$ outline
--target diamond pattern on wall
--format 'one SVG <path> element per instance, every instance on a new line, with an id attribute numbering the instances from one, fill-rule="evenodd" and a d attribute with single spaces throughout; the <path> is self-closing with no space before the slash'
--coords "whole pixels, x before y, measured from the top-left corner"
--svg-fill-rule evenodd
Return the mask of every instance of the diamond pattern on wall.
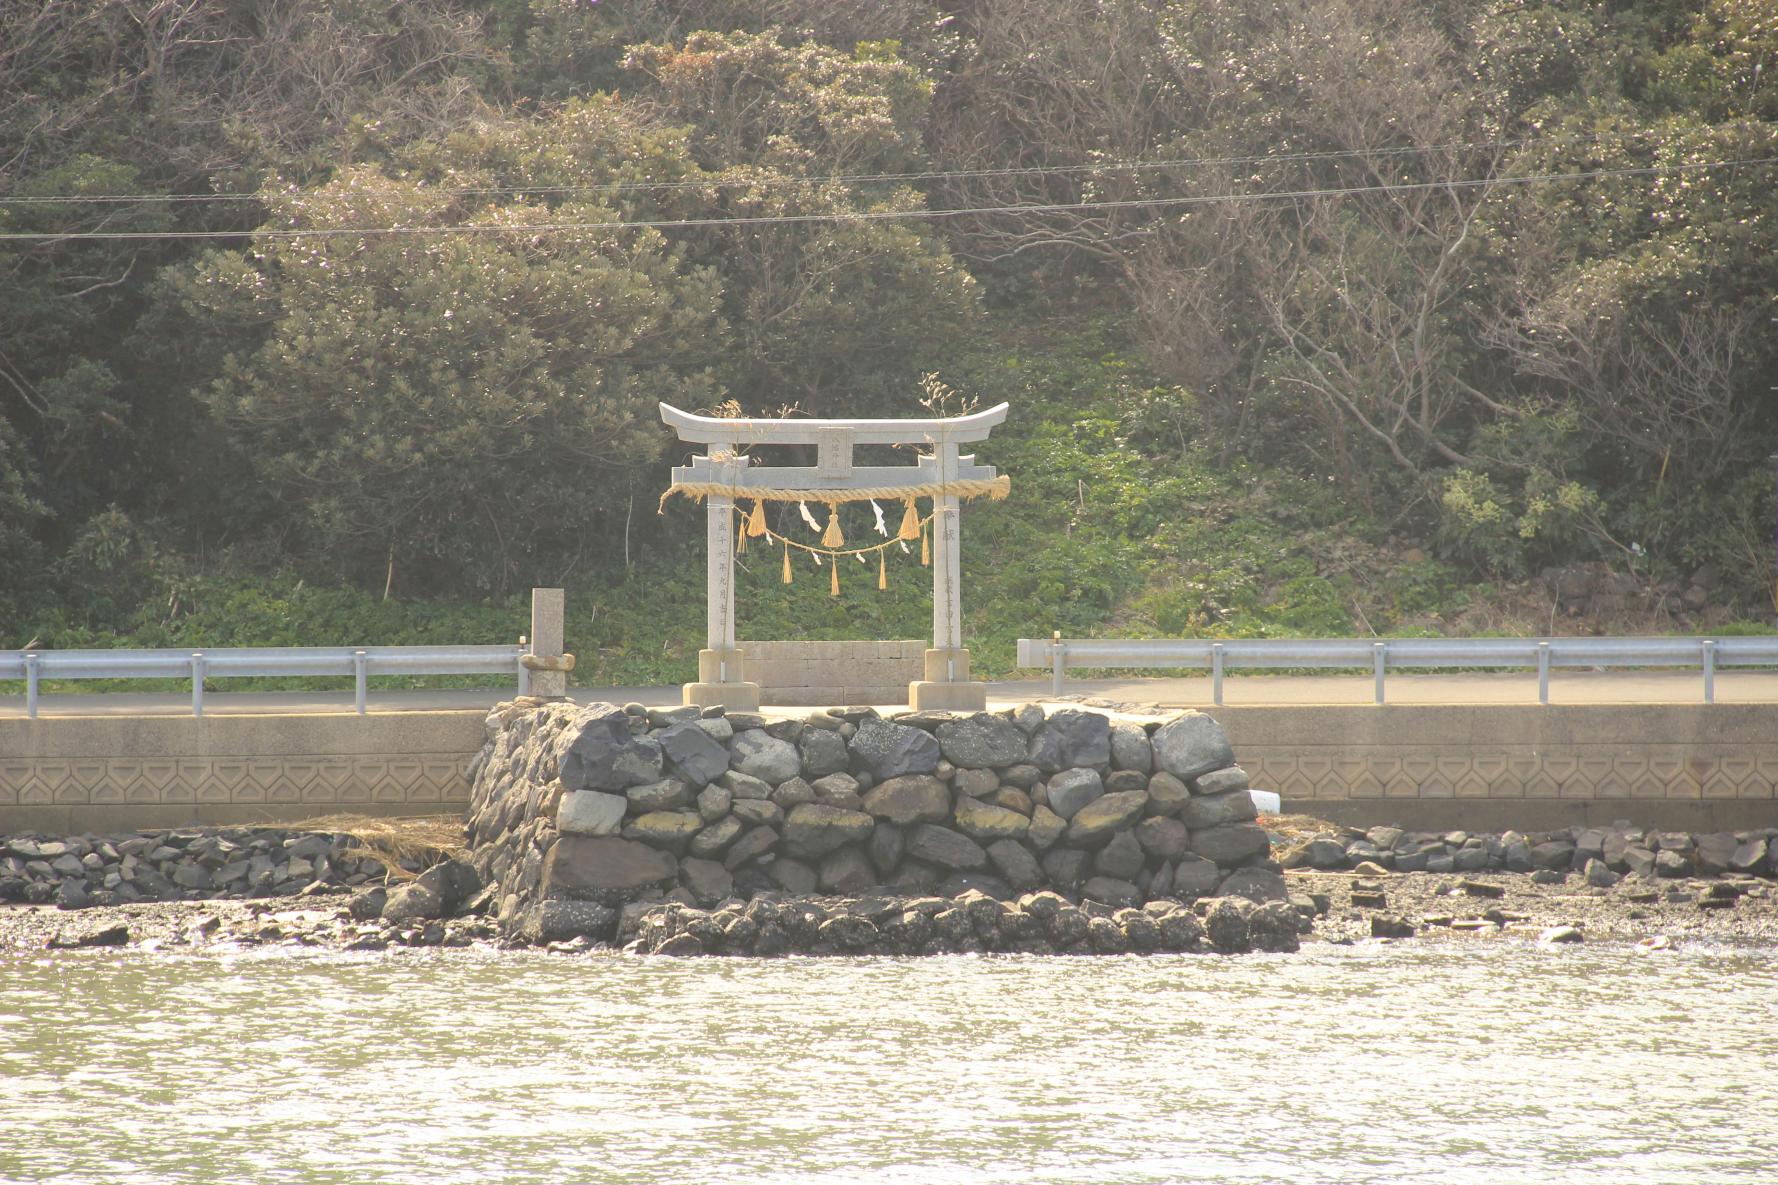
<path id="1" fill-rule="evenodd" d="M 344 758 L 336 756 L 232 757 L 178 759 L 84 758 L 73 760 L 0 759 L 0 805 L 41 806 L 70 803 L 95 805 L 217 803 L 243 804 L 308 803 L 329 805 L 344 801 L 377 801 L 456 806 L 467 801 L 469 786 L 467 772 L 474 755 L 446 753 L 378 758 Z"/>
<path id="2" fill-rule="evenodd" d="M 1278 792 L 1285 800 L 1479 797 L 1589 800 L 1600 799 L 1728 797 L 1778 799 L 1778 738 L 1772 744 L 1752 752 L 1733 751 L 1709 757 L 1679 758 L 1668 753 L 1624 753 L 1619 746 L 1610 753 L 1572 755 L 1501 751 L 1459 755 L 1383 751 L 1374 755 L 1343 753 L 1333 756 L 1287 750 L 1250 752 L 1242 757 L 1256 787 Z M 466 781 L 468 758 L 458 764 L 457 782 Z M 442 768 L 426 781 L 429 792 L 443 773 Z"/>

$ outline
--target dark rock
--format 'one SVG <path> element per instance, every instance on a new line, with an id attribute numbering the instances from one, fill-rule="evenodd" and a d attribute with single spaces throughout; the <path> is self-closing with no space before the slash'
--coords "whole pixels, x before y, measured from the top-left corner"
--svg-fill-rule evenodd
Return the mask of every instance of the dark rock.
<path id="1" fill-rule="evenodd" d="M 774 786 L 797 776 L 801 767 L 801 758 L 796 747 L 792 742 L 773 736 L 761 728 L 736 732 L 728 744 L 731 764 L 734 769 Z"/>
<path id="2" fill-rule="evenodd" d="M 905 851 L 905 833 L 901 827 L 885 821 L 878 821 L 865 845 L 865 850 L 879 876 L 886 878 L 894 872 Z"/>
<path id="3" fill-rule="evenodd" d="M 1252 903 L 1240 898 L 1216 898 L 1207 902 L 1204 911 L 1204 925 L 1207 938 L 1217 952 L 1225 954 L 1244 953 L 1251 949 L 1249 919 L 1254 909 Z"/>
<path id="4" fill-rule="evenodd" d="M 1741 843 L 1732 833 L 1713 833 L 1699 836 L 1693 856 L 1698 872 L 1708 876 L 1720 875 L 1730 870 L 1733 858 Z"/>
<path id="5" fill-rule="evenodd" d="M 347 907 L 349 915 L 356 921 L 369 921 L 380 917 L 389 893 L 385 887 L 379 885 L 361 889 L 350 898 Z"/>
<path id="6" fill-rule="evenodd" d="M 1584 941 L 1584 935 L 1579 929 L 1571 925 L 1559 925 L 1544 929 L 1539 936 L 1539 942 L 1547 944 L 1565 944 L 1580 943 Z"/>
<path id="7" fill-rule="evenodd" d="M 1153 768 L 1153 749 L 1147 733 L 1140 725 L 1126 722 L 1112 724 L 1110 736 L 1112 765 L 1119 771 L 1132 771 L 1147 775 Z"/>
<path id="8" fill-rule="evenodd" d="M 919 823 L 936 823 L 945 821 L 951 813 L 951 794 L 944 784 L 928 774 L 912 774 L 890 778 L 873 787 L 863 795 L 863 808 L 872 816 L 903 826 Z"/>
<path id="9" fill-rule="evenodd" d="M 787 812 L 797 806 L 821 800 L 813 786 L 798 775 L 785 781 L 771 792 L 770 801 L 782 810 Z M 842 809 L 859 809 L 861 805 L 856 794 L 846 796 L 851 801 L 827 802 L 826 805 L 838 806 Z"/>
<path id="10" fill-rule="evenodd" d="M 1062 709 L 1051 714 L 1029 742 L 1028 760 L 1042 771 L 1051 774 L 1078 767 L 1104 767 L 1111 763 L 1110 722 L 1105 715 L 1072 709 Z"/>
<path id="11" fill-rule="evenodd" d="M 544 897 L 587 891 L 629 891 L 657 885 L 675 878 L 678 862 L 671 853 L 632 840 L 616 837 L 563 836 L 559 838 L 545 859 L 542 874 L 542 891 Z"/>
<path id="12" fill-rule="evenodd" d="M 783 840 L 786 848 L 793 854 L 809 858 L 818 858 L 846 844 L 864 842 L 872 832 L 873 820 L 869 814 L 816 804 L 806 804 L 795 807 L 789 814 L 783 828 Z"/>
<path id="13" fill-rule="evenodd" d="M 987 853 L 978 843 L 959 832 L 931 824 L 920 824 L 912 827 L 907 834 L 907 856 L 951 869 L 973 869 L 983 867 L 987 862 Z"/>
<path id="14" fill-rule="evenodd" d="M 1210 796 L 1240 792 L 1245 794 L 1250 788 L 1249 776 L 1240 766 L 1231 766 L 1203 774 L 1191 780 L 1190 789 L 1195 795 Z"/>
<path id="15" fill-rule="evenodd" d="M 1224 877 L 1216 890 L 1217 895 L 1225 897 L 1241 897 L 1259 904 L 1287 901 L 1289 896 L 1284 877 L 1281 873 L 1266 868 L 1249 867 L 1235 870 Z"/>
<path id="16" fill-rule="evenodd" d="M 1104 877 L 1094 877 L 1081 886 L 1081 897 L 1103 903 L 1107 906 L 1135 906 L 1141 902 L 1141 891 L 1132 884 L 1119 877 Z"/>
<path id="17" fill-rule="evenodd" d="M 1143 794 L 1146 799 L 1146 790 L 1150 775 L 1134 770 L 1115 770 L 1104 777 L 1103 782 L 1106 793 L 1117 793 L 1134 792 Z"/>
<path id="18" fill-rule="evenodd" d="M 779 840 L 779 833 L 770 826 L 760 825 L 747 830 L 741 837 L 730 845 L 723 861 L 725 867 L 733 872 L 743 864 L 772 850 Z"/>
<path id="19" fill-rule="evenodd" d="M 941 753 L 938 741 L 929 733 L 921 729 L 877 719 L 868 719 L 861 724 L 849 743 L 852 759 L 863 764 L 877 782 L 910 774 L 931 774 L 935 769 Z"/>
<path id="20" fill-rule="evenodd" d="M 1691 874 L 1692 864 L 1685 853 L 1664 846 L 1655 856 L 1654 867 L 1656 876 L 1663 878 L 1682 878 Z"/>
<path id="21" fill-rule="evenodd" d="M 837 732 L 814 728 L 805 730 L 798 744 L 802 776 L 812 781 L 845 771 L 850 763 L 850 755 L 844 738 Z"/>
<path id="22" fill-rule="evenodd" d="M 1179 817 L 1187 827 L 1194 831 L 1227 824 L 1254 821 L 1257 817 L 1257 810 L 1251 796 L 1245 788 L 1218 793 L 1192 797 L 1180 810 Z"/>
<path id="23" fill-rule="evenodd" d="M 1753 837 L 1739 843 L 1729 859 L 1729 869 L 1734 872 L 1759 875 L 1772 867 L 1768 850 L 1769 841 L 1763 838 Z"/>
<path id="24" fill-rule="evenodd" d="M 1070 817 L 1067 841 L 1077 846 L 1094 847 L 1106 842 L 1113 832 L 1130 827 L 1143 816 L 1147 805 L 1147 794 L 1145 790 L 1105 794 L 1084 805 Z"/>
<path id="25" fill-rule="evenodd" d="M 1157 923 L 1161 931 L 1163 948 L 1170 951 L 1187 952 L 1197 950 L 1205 938 L 1203 925 L 1195 915 L 1183 909 L 1174 909 L 1159 916 Z"/>
<path id="26" fill-rule="evenodd" d="M 1083 807 L 1104 795 L 1103 781 L 1098 773 L 1092 769 L 1071 768 L 1056 773 L 1047 784 L 1048 808 L 1064 820 L 1069 820 Z"/>
<path id="27" fill-rule="evenodd" d="M 701 787 L 715 780 L 728 770 L 730 763 L 730 751 L 704 728 L 695 723 L 683 723 L 665 729 L 656 737 L 667 759 L 680 774 L 694 786 Z"/>
<path id="28" fill-rule="evenodd" d="M 639 816 L 626 825 L 622 833 L 623 838 L 667 849 L 677 855 L 684 854 L 693 838 L 703 829 L 702 817 L 695 812 L 662 810 L 649 812 Z"/>
<path id="29" fill-rule="evenodd" d="M 810 786 L 814 794 L 814 801 L 844 809 L 860 810 L 864 809 L 860 795 L 861 787 L 857 779 L 846 773 L 832 773 L 816 779 Z"/>
<path id="30" fill-rule="evenodd" d="M 1111 954 L 1125 953 L 1128 949 L 1128 940 L 1121 927 L 1109 918 L 1103 917 L 1091 917 L 1088 922 L 1087 941 L 1094 953 Z"/>
<path id="31" fill-rule="evenodd" d="M 1180 857 L 1175 863 L 1171 890 L 1178 899 L 1190 901 L 1197 898 L 1213 896 L 1224 875 L 1222 871 L 1214 862 L 1192 853 Z"/>
<path id="32" fill-rule="evenodd" d="M 1234 764 L 1234 755 L 1223 729 L 1214 719 L 1202 713 L 1186 712 L 1161 726 L 1152 737 L 1156 767 L 1186 782 L 1202 775 Z"/>
<path id="33" fill-rule="evenodd" d="M 1269 847 L 1269 839 L 1263 827 L 1250 823 L 1238 823 L 1219 826 L 1192 832 L 1192 851 L 1222 867 L 1231 867 L 1266 852 Z"/>
<path id="34" fill-rule="evenodd" d="M 692 787 L 681 779 L 669 778 L 628 788 L 625 793 L 631 813 L 642 814 L 654 811 L 676 810 L 690 805 L 693 801 Z"/>
<path id="35" fill-rule="evenodd" d="M 1027 752 L 1027 738 L 1010 719 L 991 713 L 979 712 L 962 719 L 955 719 L 939 724 L 936 729 L 936 737 L 944 757 L 961 769 L 1005 768 L 1025 762 Z"/>
<path id="36" fill-rule="evenodd" d="M 971 798 L 965 797 L 959 799 L 954 812 L 954 824 L 956 828 L 984 845 L 1003 839 L 1017 839 L 1027 835 L 1031 820 L 1017 812 Z"/>
<path id="37" fill-rule="evenodd" d="M 1398 916 L 1384 913 L 1370 914 L 1370 931 L 1372 937 L 1396 939 L 1415 937 L 1416 929 L 1412 923 Z"/>
<path id="38" fill-rule="evenodd" d="M 572 736 L 560 760 L 560 778 L 567 790 L 617 790 L 658 780 L 662 773 L 664 753 L 658 742 L 648 736 L 632 736 L 628 722 L 629 718 L 621 709 L 609 704 L 593 704 L 583 708 L 563 738 Z"/>
<path id="39" fill-rule="evenodd" d="M 711 860 L 693 857 L 682 861 L 680 867 L 680 876 L 685 886 L 702 905 L 713 905 L 732 895 L 734 886 L 732 874 L 721 864 Z"/>
<path id="40" fill-rule="evenodd" d="M 1091 854 L 1081 849 L 1057 847 L 1044 854 L 1040 862 L 1052 887 L 1060 890 L 1071 891 L 1077 888 L 1085 878 L 1091 862 Z"/>
<path id="41" fill-rule="evenodd" d="M 692 838 L 688 850 L 692 856 L 705 859 L 719 858 L 743 833 L 745 825 L 739 818 L 729 815 L 705 827 Z"/>
<path id="42" fill-rule="evenodd" d="M 1587 860 L 1583 870 L 1584 878 L 1589 885 L 1602 888 L 1608 888 L 1618 883 L 1620 877 L 1601 860 L 1596 858 Z"/>
<path id="43" fill-rule="evenodd" d="M 730 791 L 734 801 L 753 800 L 768 800 L 774 787 L 760 779 L 732 769 L 720 779 L 722 786 Z"/>
<path id="44" fill-rule="evenodd" d="M 963 768 L 956 771 L 949 784 L 961 795 L 977 798 L 987 797 L 995 793 L 999 786 L 999 781 L 995 770 L 980 768 Z"/>
<path id="45" fill-rule="evenodd" d="M 1147 786 L 1149 798 L 1149 813 L 1159 816 L 1176 816 L 1193 797 L 1185 782 L 1164 771 L 1157 771 L 1150 776 Z"/>
<path id="46" fill-rule="evenodd" d="M 998 771 L 1000 781 L 1004 784 L 1029 791 L 1042 781 L 1042 772 L 1035 766 L 1027 763 L 1009 767 Z"/>
<path id="47" fill-rule="evenodd" d="M 519 927 L 521 935 L 529 941 L 541 943 L 560 942 L 578 938 L 589 937 L 604 941 L 610 941 L 616 928 L 618 909 L 593 902 L 558 899 L 540 901 Z"/>
<path id="48" fill-rule="evenodd" d="M 747 825 L 763 825 L 776 826 L 781 825 L 784 819 L 784 810 L 776 803 L 768 799 L 735 798 L 731 808 L 734 816 Z"/>
<path id="49" fill-rule="evenodd" d="M 1154 858 L 1165 861 L 1175 861 L 1189 850 L 1190 835 L 1186 825 L 1177 819 L 1165 817 L 1152 817 L 1144 820 L 1134 828 L 1135 835 L 1144 852 Z"/>
<path id="50" fill-rule="evenodd" d="M 399 886 L 388 893 L 380 917 L 386 922 L 402 922 L 443 918 L 445 910 L 444 902 L 436 889 L 416 880 Z"/>
<path id="51" fill-rule="evenodd" d="M 116 923 L 87 930 L 71 935 L 60 932 L 50 938 L 47 944 L 49 949 L 64 949 L 118 947 L 127 946 L 130 936 L 127 924 Z"/>
<path id="52" fill-rule="evenodd" d="M 1144 854 L 1133 833 L 1127 830 L 1115 833 L 1097 853 L 1094 860 L 1094 870 L 1103 875 L 1126 881 L 1134 881 L 1144 865 Z"/>
<path id="53" fill-rule="evenodd" d="M 1656 874 L 1656 864 L 1655 853 L 1647 849 L 1633 846 L 1624 848 L 1623 855 L 1627 871 L 1644 879 L 1654 879 Z"/>
<path id="54" fill-rule="evenodd" d="M 1023 845 L 1012 839 L 1001 839 L 987 845 L 987 855 L 993 866 L 1013 889 L 1023 891 L 1033 889 L 1042 883 L 1043 875 L 1042 869 L 1035 856 Z"/>
<path id="55" fill-rule="evenodd" d="M 1065 832 L 1067 825 L 1065 821 L 1046 806 L 1038 805 L 1033 808 L 1030 825 L 1025 838 L 1035 850 L 1042 852 L 1054 845 Z"/>
<path id="56" fill-rule="evenodd" d="M 56 894 L 56 903 L 59 908 L 65 910 L 78 910 L 87 908 L 93 904 L 92 897 L 84 881 L 76 876 L 62 880 Z M 188 867 L 181 865 L 180 872 Z"/>
<path id="57" fill-rule="evenodd" d="M 1492 899 L 1499 899 L 1505 896 L 1505 887 L 1501 885 L 1470 880 L 1463 880 L 1457 885 L 1460 890 L 1471 896 Z"/>
<path id="58" fill-rule="evenodd" d="M 818 871 L 818 883 L 823 890 L 841 894 L 853 894 L 861 892 L 877 883 L 877 876 L 874 868 L 862 849 L 856 846 L 848 845 L 829 853 L 822 859 Z"/>
<path id="59" fill-rule="evenodd" d="M 1551 841 L 1534 845 L 1531 849 L 1530 855 L 1533 867 L 1557 870 L 1568 870 L 1572 865 L 1575 848 L 1572 843 L 1563 841 Z"/>
<path id="60" fill-rule="evenodd" d="M 786 892 L 796 895 L 812 895 L 818 884 L 818 874 L 810 865 L 792 857 L 780 857 L 772 862 L 766 869 L 768 876 Z"/>
<path id="61" fill-rule="evenodd" d="M 1280 900 L 1257 906 L 1248 917 L 1249 942 L 1257 950 L 1278 953 L 1296 952 L 1299 948 L 1299 918 L 1295 910 L 1286 901 Z"/>

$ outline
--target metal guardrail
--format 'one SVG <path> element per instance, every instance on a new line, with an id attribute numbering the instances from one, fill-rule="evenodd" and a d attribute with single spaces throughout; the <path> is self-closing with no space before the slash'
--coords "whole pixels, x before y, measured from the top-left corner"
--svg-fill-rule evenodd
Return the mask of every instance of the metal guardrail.
<path id="1" fill-rule="evenodd" d="M 369 676 L 498 674 L 515 676 L 519 695 L 527 693 L 530 673 L 522 659 L 528 649 L 517 645 L 415 646 L 158 649 L 0 651 L 0 680 L 23 679 L 26 685 L 26 715 L 32 719 L 38 716 L 39 691 L 42 680 L 165 678 L 191 681 L 193 715 L 203 715 L 205 678 L 338 676 L 355 678 L 355 711 L 366 714 Z"/>
<path id="2" fill-rule="evenodd" d="M 1778 636 L 1682 637 L 1492 638 L 1316 639 L 1181 639 L 1177 640 L 1063 639 L 1058 632 L 1049 639 L 1019 639 L 1018 664 L 1030 668 L 1050 667 L 1055 694 L 1061 694 L 1066 668 L 1210 668 L 1214 704 L 1223 704 L 1223 672 L 1232 667 L 1270 669 L 1305 668 L 1372 669 L 1376 704 L 1385 703 L 1385 676 L 1388 669 L 1535 668 L 1539 676 L 1539 703 L 1548 704 L 1551 669 L 1618 667 L 1700 667 L 1705 703 L 1715 702 L 1715 671 L 1720 667 L 1778 667 Z"/>

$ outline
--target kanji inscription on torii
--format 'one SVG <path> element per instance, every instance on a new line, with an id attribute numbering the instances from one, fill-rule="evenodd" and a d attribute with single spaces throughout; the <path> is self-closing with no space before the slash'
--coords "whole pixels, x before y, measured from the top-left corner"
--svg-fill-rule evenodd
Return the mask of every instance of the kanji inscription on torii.
<path id="1" fill-rule="evenodd" d="M 923 529 L 911 508 L 917 498 L 932 500 L 930 560 L 933 572 L 933 641 L 925 656 L 924 679 L 909 685 L 910 706 L 917 710 L 983 710 L 987 701 L 985 684 L 970 680 L 969 653 L 961 641 L 959 506 L 963 499 L 979 496 L 1005 497 L 1009 480 L 957 450 L 960 444 L 984 440 L 1009 412 L 1007 403 L 964 416 L 907 420 L 718 418 L 691 414 L 662 403 L 660 414 L 681 440 L 706 445 L 706 454 L 672 470 L 672 492 L 705 498 L 707 509 L 707 647 L 700 652 L 698 682 L 684 685 L 684 703 L 753 711 L 759 704 L 759 685 L 744 681 L 743 656 L 736 646 L 733 571 L 736 499 L 826 504 L 830 515 L 829 532 L 839 531 L 831 516 L 840 503 L 875 499 L 904 501 L 911 507 L 902 537 Z M 752 445 L 815 445 L 815 466 L 757 466 L 743 450 Z M 914 465 L 854 465 L 854 449 L 861 445 L 911 445 L 921 450 Z"/>

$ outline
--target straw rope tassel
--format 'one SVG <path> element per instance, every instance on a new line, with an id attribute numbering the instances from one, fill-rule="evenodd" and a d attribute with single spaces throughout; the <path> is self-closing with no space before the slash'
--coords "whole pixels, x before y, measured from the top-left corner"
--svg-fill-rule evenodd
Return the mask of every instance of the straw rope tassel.
<path id="1" fill-rule="evenodd" d="M 744 520 L 737 526 L 737 540 L 734 552 L 738 555 L 745 555 L 747 548 L 747 543 L 748 533 L 746 523 Z"/>
<path id="2" fill-rule="evenodd" d="M 830 596 L 837 598 L 840 594 L 840 589 L 838 575 L 838 562 L 829 565 L 831 575 Z"/>
<path id="3" fill-rule="evenodd" d="M 830 516 L 824 532 L 821 538 L 823 545 L 829 548 L 839 548 L 843 546 L 845 541 L 837 516 L 837 504 L 830 504 Z"/>
<path id="4" fill-rule="evenodd" d="M 884 549 L 879 548 L 877 553 L 879 560 L 879 566 L 878 589 L 883 590 L 887 589 L 886 572 L 886 565 Z"/>
<path id="5" fill-rule="evenodd" d="M 905 501 L 905 511 L 897 535 L 899 539 L 910 540 L 916 537 L 920 532 L 920 522 L 915 499 L 908 497 Z"/>
<path id="6" fill-rule="evenodd" d="M 786 543 L 783 553 L 782 578 L 782 583 L 788 585 L 793 582 L 793 576 L 790 555 L 790 548 Z"/>
<path id="7" fill-rule="evenodd" d="M 921 546 L 921 566 L 929 566 L 931 561 L 930 540 L 930 524 L 924 524 L 920 532 Z"/>
<path id="8" fill-rule="evenodd" d="M 758 537 L 767 534 L 767 526 L 763 506 L 763 500 L 755 498 L 753 510 L 746 520 L 746 533 L 751 536 Z"/>

